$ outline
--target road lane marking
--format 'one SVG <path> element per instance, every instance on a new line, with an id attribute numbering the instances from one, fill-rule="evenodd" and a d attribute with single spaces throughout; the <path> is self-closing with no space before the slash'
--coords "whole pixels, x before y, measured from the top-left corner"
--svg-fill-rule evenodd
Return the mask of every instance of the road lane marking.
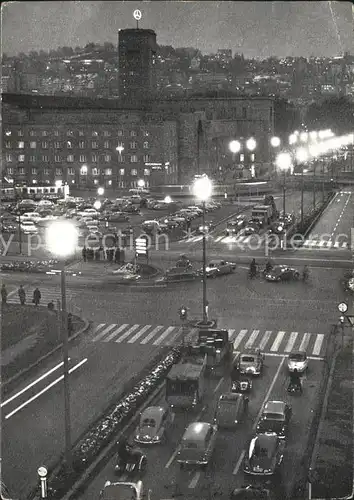
<path id="1" fill-rule="evenodd" d="M 117 339 L 116 338 L 115 343 L 120 343 L 124 340 L 132 333 L 136 331 L 140 326 L 139 324 L 135 324 L 130 328 L 123 334 Z"/>
<path id="2" fill-rule="evenodd" d="M 276 351 L 278 350 L 280 346 L 282 341 L 285 334 L 285 331 L 279 331 L 277 334 L 276 338 L 273 343 L 270 349 L 272 351 Z"/>
<path id="3" fill-rule="evenodd" d="M 161 334 L 160 337 L 153 342 L 153 345 L 160 345 L 163 340 L 176 328 L 173 326 L 171 326 L 167 328 L 166 331 Z"/>
<path id="4" fill-rule="evenodd" d="M 309 333 L 305 333 L 302 340 L 301 345 L 300 343 L 299 351 L 303 351 L 306 350 L 307 346 L 308 346 L 311 334 Z"/>
<path id="5" fill-rule="evenodd" d="M 183 329 L 182 327 L 177 328 L 176 326 L 176 332 L 173 333 L 166 342 L 166 345 L 170 346 L 174 344 L 177 338 L 178 337 L 183 336 Z"/>
<path id="6" fill-rule="evenodd" d="M 289 352 L 292 351 L 298 335 L 298 332 L 291 332 L 291 334 L 286 346 L 284 350 L 285 352 Z"/>
<path id="7" fill-rule="evenodd" d="M 279 366 L 275 375 L 272 381 L 259 411 L 254 423 L 252 427 L 252 432 L 253 434 L 255 430 L 262 413 L 265 405 L 268 400 L 280 373 L 285 361 L 285 356 L 284 356 L 279 364 Z M 242 460 L 245 454 L 245 449 L 241 454 L 240 458 L 239 458 L 233 471 L 233 475 L 237 474 L 242 462 Z"/>
<path id="8" fill-rule="evenodd" d="M 312 352 L 313 355 L 319 355 L 321 350 L 322 345 L 324 337 L 324 334 L 318 334 L 316 337 L 316 339 L 313 351 Z"/>
<path id="9" fill-rule="evenodd" d="M 147 344 L 158 332 L 164 328 L 165 327 L 160 325 L 156 327 L 150 332 L 150 334 L 141 341 L 140 344 Z"/>
<path id="10" fill-rule="evenodd" d="M 201 472 L 199 471 L 197 471 L 190 482 L 188 486 L 189 489 L 194 489 L 197 485 L 201 475 Z"/>
<path id="11" fill-rule="evenodd" d="M 5 416 L 5 419 L 9 419 L 12 416 L 35 400 L 50 389 L 59 382 L 64 379 L 64 375 L 62 375 L 55 380 L 42 390 L 38 393 L 22 404 L 11 412 Z M 85 358 L 69 370 L 69 374 L 73 373 L 75 371 L 81 366 L 89 359 Z"/>
<path id="12" fill-rule="evenodd" d="M 265 347 L 268 342 L 270 337 L 272 333 L 272 331 L 265 331 L 265 333 L 260 343 L 259 344 L 259 348 L 262 350 L 264 350 Z"/>
<path id="13" fill-rule="evenodd" d="M 1 408 L 5 406 L 12 401 L 17 398 L 25 392 L 45 378 L 65 364 L 62 362 L 51 369 L 40 377 L 28 385 L 23 389 L 15 394 L 11 397 L 3 402 L 0 406 Z M 71 358 L 68 358 L 69 362 Z"/>
<path id="14" fill-rule="evenodd" d="M 232 342 L 233 342 L 234 338 L 235 329 L 228 329 L 229 337 L 229 341 Z"/>
<path id="15" fill-rule="evenodd" d="M 115 330 L 109 335 L 104 339 L 104 342 L 108 342 L 115 338 L 116 336 L 126 328 L 130 325 L 126 324 L 124 324 L 119 327 L 119 328 Z M 116 324 L 115 326 L 117 326 Z"/>
<path id="16" fill-rule="evenodd" d="M 172 464 L 181 448 L 181 447 L 179 444 L 178 446 L 174 452 L 172 454 L 170 458 L 167 463 L 166 462 L 165 468 L 169 468 L 171 464 Z"/>
<path id="17" fill-rule="evenodd" d="M 215 394 L 219 389 L 221 385 L 224 381 L 224 377 L 222 377 L 215 388 L 213 392 Z"/>
<path id="18" fill-rule="evenodd" d="M 240 331 L 235 340 L 233 345 L 233 349 L 236 351 L 239 345 L 240 344 L 247 333 L 249 331 L 246 329 L 244 329 Z"/>
<path id="19" fill-rule="evenodd" d="M 246 343 L 245 345 L 245 349 L 248 349 L 252 347 L 256 339 L 259 334 L 259 330 L 253 330 L 253 331 L 250 337 Z"/>
<path id="20" fill-rule="evenodd" d="M 113 329 L 119 325 L 116 324 L 111 324 L 102 331 L 97 335 L 90 340 L 93 342 L 95 342 L 100 340 L 108 333 Z"/>
<path id="21" fill-rule="evenodd" d="M 146 331 L 150 329 L 152 325 L 145 325 L 140 331 L 135 334 L 132 338 L 128 340 L 128 343 L 133 343 L 141 337 Z"/>
<path id="22" fill-rule="evenodd" d="M 274 353 L 267 352 L 263 353 L 265 356 L 274 357 L 288 358 L 288 355 L 278 353 Z M 307 356 L 307 359 L 311 360 L 320 361 L 324 361 L 325 358 L 323 357 Z"/>

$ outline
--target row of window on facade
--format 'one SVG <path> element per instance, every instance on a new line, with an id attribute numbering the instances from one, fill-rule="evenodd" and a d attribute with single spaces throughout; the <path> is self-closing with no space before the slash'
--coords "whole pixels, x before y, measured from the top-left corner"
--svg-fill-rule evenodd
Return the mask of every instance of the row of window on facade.
<path id="1" fill-rule="evenodd" d="M 6 170 L 8 175 L 13 175 L 15 172 L 19 175 L 25 175 L 28 170 L 23 167 L 19 167 L 17 170 L 12 167 L 8 167 Z M 119 169 L 118 174 L 122 177 L 126 175 L 134 176 L 138 175 L 138 169 L 132 169 L 126 172 L 125 173 L 125 169 Z M 80 175 L 84 176 L 88 175 L 88 168 L 85 166 L 81 166 L 80 171 Z M 97 176 L 101 175 L 100 169 L 94 168 L 90 172 L 92 176 Z M 67 175 L 75 175 L 75 169 L 72 167 L 67 167 Z M 59 176 L 63 174 L 63 168 L 55 168 L 55 175 Z M 105 169 L 102 173 L 106 176 L 112 176 L 112 169 Z M 145 168 L 143 171 L 143 176 L 150 176 L 150 169 Z M 37 175 L 39 172 L 37 168 L 31 168 L 31 175 Z M 43 171 L 44 175 L 50 175 L 53 170 L 46 168 Z"/>
<path id="2" fill-rule="evenodd" d="M 17 145 L 13 145 L 11 141 L 7 140 L 5 143 L 5 149 L 25 149 L 25 141 L 17 141 Z M 66 141 L 63 143 L 56 141 L 53 144 L 54 149 L 60 149 L 64 147 L 71 149 L 75 147 L 73 141 Z M 103 148 L 108 149 L 115 147 L 115 145 L 113 145 L 108 141 L 103 141 Z M 129 149 L 138 149 L 138 144 L 135 140 L 129 143 Z M 42 141 L 40 145 L 42 149 L 47 149 L 50 147 L 50 143 L 46 141 Z M 79 141 L 77 146 L 81 149 L 88 147 L 86 141 Z M 100 144 L 96 141 L 91 141 L 91 149 L 98 149 Z M 30 141 L 29 145 L 30 149 L 37 149 L 37 141 Z M 149 149 L 149 142 L 145 141 L 143 143 L 143 149 Z M 116 147 L 122 150 L 124 149 L 124 143 L 120 142 Z"/>
<path id="3" fill-rule="evenodd" d="M 49 135 L 48 131 L 42 130 L 44 131 L 29 130 L 29 136 L 34 137 L 39 136 L 46 137 Z M 137 137 L 138 133 L 134 130 L 130 130 L 127 135 L 130 137 Z M 110 137 L 113 135 L 111 131 L 103 131 L 103 137 Z M 16 134 L 16 133 L 6 129 L 5 134 L 8 138 L 9 137 Z M 74 137 L 76 132 L 69 130 L 65 133 L 69 137 Z M 117 130 L 117 136 L 121 137 L 125 135 L 124 130 L 120 129 L 121 130 Z M 18 137 L 22 137 L 26 134 L 21 130 L 18 130 L 17 133 Z M 98 137 L 100 132 L 95 131 L 92 131 L 91 134 L 92 137 Z M 60 136 L 60 131 L 58 130 L 54 130 L 54 136 Z M 141 134 L 146 137 L 149 136 L 149 132 L 145 130 Z M 85 136 L 85 131 L 78 131 L 78 136 Z"/>
<path id="4" fill-rule="evenodd" d="M 54 162 L 60 163 L 65 161 L 69 163 L 74 163 L 75 159 L 74 155 L 68 155 L 64 157 L 60 155 L 54 155 Z M 125 156 L 119 155 L 117 159 L 119 163 L 124 163 L 129 160 L 130 163 L 137 163 L 139 159 L 138 155 L 131 155 L 126 158 Z M 103 163 L 110 163 L 112 160 L 112 155 L 108 154 L 102 156 Z M 11 163 L 15 160 L 15 156 L 11 154 L 6 154 L 6 162 Z M 17 161 L 21 163 L 26 162 L 26 155 L 20 154 L 22 155 L 17 155 Z M 98 155 L 92 155 L 90 160 L 94 163 L 99 163 L 100 159 Z M 83 163 L 88 161 L 88 157 L 85 155 L 79 155 L 79 161 Z M 41 155 L 41 162 L 49 162 L 50 160 L 49 155 Z M 38 158 L 33 155 L 29 155 L 29 162 L 36 162 Z M 148 163 L 150 160 L 150 155 L 143 155 L 143 162 Z"/>

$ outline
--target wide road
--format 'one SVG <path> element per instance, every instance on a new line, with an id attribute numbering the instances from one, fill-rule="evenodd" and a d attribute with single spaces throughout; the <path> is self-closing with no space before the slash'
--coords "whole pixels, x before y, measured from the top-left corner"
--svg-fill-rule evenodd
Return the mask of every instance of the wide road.
<path id="1" fill-rule="evenodd" d="M 113 399 L 119 395 L 125 384 L 163 348 L 176 342 L 181 334 L 179 326 L 178 309 L 182 303 L 189 308 L 190 318 L 198 318 L 201 314 L 201 286 L 198 281 L 169 288 L 136 292 L 109 286 L 95 290 L 69 287 L 71 299 L 93 323 L 91 330 L 70 347 L 71 368 L 77 367 L 70 377 L 72 428 L 72 437 L 74 441 Z M 331 324 L 338 320 L 336 305 L 344 299 L 340 283 L 342 269 L 312 269 L 310 283 L 269 284 L 259 280 L 250 281 L 246 278 L 247 270 L 240 266 L 233 275 L 210 281 L 208 285 L 208 297 L 211 316 L 217 318 L 220 327 L 229 328 L 232 339 L 240 349 L 251 339 L 268 353 L 279 354 L 302 347 L 317 360 L 323 354 Z M 16 497 L 24 495 L 36 479 L 36 470 L 39 465 L 51 463 L 63 450 L 63 438 L 62 383 L 58 382 L 37 398 L 33 399 L 60 375 L 61 367 L 5 405 L 2 411 L 2 468 L 5 482 Z M 12 393 L 5 395 L 7 400 L 23 389 L 45 372 L 57 366 L 61 360 L 59 354 L 51 359 Z"/>
<path id="2" fill-rule="evenodd" d="M 227 499 L 233 488 L 252 483 L 262 483 L 262 479 L 256 479 L 243 473 L 242 461 L 248 443 L 254 432 L 261 410 L 267 400 L 287 401 L 292 407 L 293 413 L 287 445 L 281 470 L 281 482 L 275 481 L 270 487 L 278 499 L 284 499 L 292 490 L 295 473 L 305 451 L 309 430 L 317 400 L 323 365 L 323 361 L 317 360 L 311 361 L 309 373 L 304 381 L 304 392 L 302 397 L 292 397 L 287 394 L 287 370 L 284 356 L 266 356 L 264 373 L 259 379 L 255 380 L 250 400 L 248 413 L 236 429 L 231 431 L 219 431 L 213 458 L 205 471 L 192 467 L 182 471 L 175 460 L 177 450 L 185 428 L 190 423 L 194 421 L 212 422 L 217 400 L 222 393 L 229 392 L 230 380 L 228 376 L 222 379 L 208 379 L 202 411 L 196 412 L 176 413 L 172 428 L 166 443 L 158 446 L 145 447 L 148 460 L 147 470 L 143 477 L 146 487 L 152 489 L 152 498 L 159 500 L 173 498 L 177 493 L 184 498 L 212 498 L 216 495 Z M 114 474 L 113 469 L 115 462 L 114 457 L 98 475 L 80 498 L 87 500 L 96 500 L 107 479 L 113 482 L 123 478 Z M 154 404 L 165 404 L 163 390 L 161 396 Z"/>

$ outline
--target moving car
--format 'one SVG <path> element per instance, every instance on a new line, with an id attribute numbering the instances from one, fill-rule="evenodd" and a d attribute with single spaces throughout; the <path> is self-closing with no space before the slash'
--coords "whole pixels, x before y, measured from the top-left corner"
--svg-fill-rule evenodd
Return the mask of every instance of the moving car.
<path id="1" fill-rule="evenodd" d="M 28 220 L 32 221 L 32 222 L 36 223 L 42 219 L 42 216 L 37 212 L 24 212 L 26 213 L 22 214 L 21 218 L 23 221 Z"/>
<path id="2" fill-rule="evenodd" d="M 299 271 L 293 268 L 289 267 L 285 265 L 278 265 L 273 267 L 270 271 L 265 274 L 265 280 L 275 282 L 286 281 L 297 280 L 301 277 Z"/>
<path id="3" fill-rule="evenodd" d="M 242 228 L 244 228 L 247 222 L 247 219 L 245 215 L 239 215 L 234 219 L 233 219 L 227 222 L 227 226 L 225 230 L 225 234 L 229 236 L 237 234 Z"/>
<path id="4" fill-rule="evenodd" d="M 306 371 L 308 367 L 308 360 L 307 355 L 305 351 L 296 351 L 298 352 L 293 352 L 289 354 L 287 362 L 288 368 L 290 372 L 293 372 L 296 368 L 299 373 L 302 373 Z"/>
<path id="5" fill-rule="evenodd" d="M 37 234 L 38 232 L 38 228 L 34 225 L 33 221 L 27 220 L 23 221 L 21 221 L 20 227 L 21 231 L 25 234 Z"/>
<path id="6" fill-rule="evenodd" d="M 223 260 L 212 260 L 206 267 L 206 276 L 214 278 L 221 275 L 230 274 L 236 269 L 236 265 L 235 263 L 231 263 Z"/>
<path id="7" fill-rule="evenodd" d="M 218 428 L 235 428 L 243 420 L 245 412 L 246 406 L 246 395 L 239 393 L 227 393 L 221 395 L 218 402 L 214 417 L 214 423 Z"/>
<path id="8" fill-rule="evenodd" d="M 277 471 L 283 459 L 284 447 L 285 442 L 278 438 L 277 434 L 271 433 L 262 434 L 255 435 L 251 440 L 248 449 L 246 452 L 244 459 L 243 469 L 246 474 L 269 476 L 274 475 Z"/>
<path id="9" fill-rule="evenodd" d="M 169 408 L 165 408 L 161 406 L 152 406 L 145 409 L 141 414 L 139 424 L 136 430 L 134 439 L 137 443 L 144 444 L 158 444 L 164 442 L 166 438 L 166 434 L 174 420 L 174 415 Z"/>
<path id="10" fill-rule="evenodd" d="M 246 236 L 255 235 L 253 234 L 258 234 L 259 230 L 259 229 L 252 225 L 248 225 L 243 229 L 242 234 L 242 235 Z"/>
<path id="11" fill-rule="evenodd" d="M 230 496 L 230 500 L 271 500 L 271 495 L 270 490 L 266 489 L 261 486 L 249 485 L 245 486 L 240 487 L 242 488 L 237 488 L 232 491 Z"/>
<path id="12" fill-rule="evenodd" d="M 248 349 L 240 353 L 236 361 L 236 366 L 240 374 L 256 375 L 260 375 L 263 369 L 264 357 L 259 348 L 254 349 Z"/>
<path id="13" fill-rule="evenodd" d="M 256 429 L 256 433 L 276 433 L 280 439 L 285 439 L 288 433 L 290 420 L 291 419 L 292 411 L 291 407 L 286 403 L 282 401 L 268 401 L 265 406 L 262 413 Z"/>
<path id="14" fill-rule="evenodd" d="M 151 500 L 151 490 L 148 490 L 147 495 L 145 495 L 143 483 L 142 481 L 132 482 L 122 482 L 124 481 L 113 482 L 107 481 L 104 486 L 103 490 L 101 490 L 99 498 L 102 500 Z"/>
<path id="15" fill-rule="evenodd" d="M 214 229 L 215 225 L 211 222 L 205 222 L 204 226 L 202 225 L 201 225 L 198 227 L 197 232 L 199 234 L 203 234 L 203 233 L 207 234 L 211 232 Z"/>
<path id="16" fill-rule="evenodd" d="M 1 232 L 6 233 L 16 233 L 18 229 L 17 226 L 9 222 L 5 222 L 7 221 L 0 223 Z"/>
<path id="17" fill-rule="evenodd" d="M 178 267 L 174 267 L 167 270 L 166 271 L 165 276 L 167 281 L 181 281 L 194 280 L 198 278 L 200 274 L 196 272 L 191 269 Z"/>
<path id="18" fill-rule="evenodd" d="M 182 466 L 187 464 L 207 466 L 212 456 L 215 446 L 217 434 L 217 427 L 207 422 L 192 422 L 187 428 L 182 438 L 181 444 L 177 456 L 177 462 Z"/>
<path id="19" fill-rule="evenodd" d="M 106 218 L 107 221 L 110 222 L 127 222 L 130 220 L 128 216 L 122 212 L 117 212 L 113 213 L 113 212 L 109 214 L 108 214 Z"/>

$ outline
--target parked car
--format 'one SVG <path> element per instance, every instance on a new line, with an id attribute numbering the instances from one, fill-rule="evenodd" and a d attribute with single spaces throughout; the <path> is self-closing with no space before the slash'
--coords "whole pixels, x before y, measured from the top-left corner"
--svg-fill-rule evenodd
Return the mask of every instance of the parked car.
<path id="1" fill-rule="evenodd" d="M 26 221 L 27 220 L 32 221 L 35 223 L 42 219 L 41 215 L 39 213 L 35 212 L 25 212 L 21 217 L 22 221 Z"/>
<path id="2" fill-rule="evenodd" d="M 18 227 L 14 224 L 5 222 L 1 222 L 0 226 L 2 234 L 3 233 L 16 233 L 18 229 Z"/>
<path id="3" fill-rule="evenodd" d="M 25 221 L 21 221 L 20 227 L 21 231 L 25 234 L 36 234 L 38 233 L 38 229 L 33 222 L 34 221 L 26 220 Z"/>
<path id="4" fill-rule="evenodd" d="M 174 267 L 167 270 L 166 269 L 165 277 L 167 281 L 192 281 L 198 278 L 200 274 L 196 272 L 191 269 L 178 267 Z"/>
<path id="5" fill-rule="evenodd" d="M 285 265 L 278 265 L 273 267 L 270 271 L 265 274 L 265 279 L 268 281 L 275 282 L 286 281 L 297 280 L 300 278 L 300 274 L 298 270 L 292 268 Z"/>
<path id="6" fill-rule="evenodd" d="M 230 274 L 236 269 L 236 265 L 235 263 L 231 263 L 223 260 L 212 260 L 206 267 L 206 275 L 207 277 L 216 278 L 216 277 L 221 275 Z"/>
<path id="7" fill-rule="evenodd" d="M 194 422 L 189 425 L 184 433 L 179 450 L 177 454 L 177 462 L 182 466 L 190 464 L 195 465 L 207 466 L 213 454 L 215 446 L 217 434 L 217 427 L 209 423 L 203 422 Z"/>
<path id="8" fill-rule="evenodd" d="M 261 486 L 253 485 L 246 485 L 248 486 L 243 486 L 239 488 L 234 489 L 231 493 L 230 500 L 270 500 L 272 499 L 270 490 L 267 489 Z"/>
<path id="9" fill-rule="evenodd" d="M 112 213 L 107 216 L 106 220 L 109 222 L 129 222 L 130 219 L 129 216 L 128 216 L 122 212 L 115 212 L 117 213 Z"/>
<path id="10" fill-rule="evenodd" d="M 136 482 L 122 482 L 124 481 L 113 482 L 107 481 L 101 491 L 99 496 L 100 500 L 151 500 L 151 490 L 148 490 L 146 495 L 144 489 L 143 482 L 140 480 Z"/>
<path id="11" fill-rule="evenodd" d="M 174 415 L 170 408 L 166 408 L 161 406 L 152 406 L 147 408 L 141 413 L 139 423 L 135 433 L 135 442 L 142 444 L 158 444 L 162 443 L 166 440 L 168 432 L 174 420 Z"/>
<path id="12" fill-rule="evenodd" d="M 250 442 L 244 458 L 243 469 L 246 474 L 266 476 L 272 476 L 277 472 L 283 460 L 284 448 L 284 441 L 278 438 L 277 434 L 265 433 L 267 434 L 258 434 L 252 438 Z"/>
<path id="13" fill-rule="evenodd" d="M 291 407 L 286 403 L 282 401 L 268 401 L 265 406 L 263 410 L 259 421 L 257 425 L 256 433 L 276 433 L 280 439 L 284 439 L 287 437 L 289 429 L 289 425 L 292 413 Z"/>
<path id="14" fill-rule="evenodd" d="M 92 208 L 88 208 L 78 212 L 78 215 L 82 217 L 89 217 L 93 219 L 96 218 L 98 218 L 99 214 L 99 212 Z"/>
<path id="15" fill-rule="evenodd" d="M 296 369 L 299 373 L 303 373 L 307 370 L 308 366 L 308 360 L 307 355 L 305 351 L 296 351 L 289 354 L 287 362 L 288 368 L 289 371 L 292 372 Z"/>

